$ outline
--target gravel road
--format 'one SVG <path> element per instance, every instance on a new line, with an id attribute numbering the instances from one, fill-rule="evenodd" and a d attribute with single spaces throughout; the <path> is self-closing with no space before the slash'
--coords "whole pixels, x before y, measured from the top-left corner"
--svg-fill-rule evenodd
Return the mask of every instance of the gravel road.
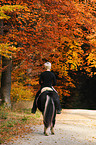
<path id="1" fill-rule="evenodd" d="M 56 124 L 54 129 L 55 133 L 55 135 L 51 135 L 50 130 L 48 130 L 49 134 L 49 136 L 44 136 L 43 131 L 43 125 L 39 125 L 33 126 L 31 127 L 33 131 L 29 134 L 27 134 L 21 137 L 16 140 L 14 140 L 7 145 L 96 145 L 96 110 L 89 110 L 71 109 L 63 109 L 61 114 L 57 114 L 56 119 Z"/>

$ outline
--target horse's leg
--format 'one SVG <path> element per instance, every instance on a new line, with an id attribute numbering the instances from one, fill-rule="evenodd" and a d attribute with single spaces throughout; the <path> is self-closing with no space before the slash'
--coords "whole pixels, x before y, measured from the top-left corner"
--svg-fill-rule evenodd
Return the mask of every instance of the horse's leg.
<path id="1" fill-rule="evenodd" d="M 54 135 L 55 133 L 54 132 L 53 125 L 51 128 L 51 134 Z"/>
<path id="2" fill-rule="evenodd" d="M 47 129 L 44 125 L 44 132 L 45 136 L 46 136 L 50 135 L 47 133 Z"/>
<path id="3" fill-rule="evenodd" d="M 54 131 L 54 127 L 55 123 L 56 111 L 52 122 L 51 129 L 51 134 L 54 135 L 55 134 Z"/>

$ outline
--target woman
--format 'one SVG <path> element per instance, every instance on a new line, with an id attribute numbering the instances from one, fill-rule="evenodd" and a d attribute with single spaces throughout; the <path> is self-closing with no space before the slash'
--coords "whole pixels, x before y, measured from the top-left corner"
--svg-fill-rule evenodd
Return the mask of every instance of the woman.
<path id="1" fill-rule="evenodd" d="M 41 86 L 40 90 L 38 91 L 35 97 L 34 104 L 33 102 L 33 107 L 31 112 L 34 113 L 35 113 L 37 108 L 36 103 L 37 98 L 41 92 L 41 89 L 45 87 L 49 87 L 53 89 L 52 90 L 57 94 L 55 95 L 53 95 L 53 99 L 56 105 L 57 113 L 58 114 L 62 113 L 61 112 L 61 107 L 59 99 L 59 97 L 56 91 L 56 90 L 52 87 L 56 85 L 56 78 L 54 74 L 55 73 L 53 73 L 49 70 L 51 70 L 51 63 L 49 62 L 47 62 L 44 64 L 46 71 L 42 72 L 40 76 L 39 83 Z"/>

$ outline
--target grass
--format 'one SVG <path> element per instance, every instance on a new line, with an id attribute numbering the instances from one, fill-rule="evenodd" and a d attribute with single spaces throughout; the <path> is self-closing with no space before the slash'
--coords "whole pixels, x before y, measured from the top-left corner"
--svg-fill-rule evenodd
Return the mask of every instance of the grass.
<path id="1" fill-rule="evenodd" d="M 4 107 L 0 107 L 0 144 L 2 144 L 8 142 L 13 138 L 16 136 L 24 134 L 25 132 L 27 133 L 28 131 L 28 133 L 32 132 L 32 128 L 31 130 L 30 126 L 38 124 L 42 124 L 41 114 L 38 110 L 35 115 L 33 114 L 31 114 L 31 109 L 29 108 L 30 109 L 24 108 L 23 109 L 21 108 L 20 107 L 18 111 L 15 111 Z"/>
<path id="2" fill-rule="evenodd" d="M 3 119 L 7 119 L 8 113 L 4 111 L 0 111 L 0 118 Z"/>

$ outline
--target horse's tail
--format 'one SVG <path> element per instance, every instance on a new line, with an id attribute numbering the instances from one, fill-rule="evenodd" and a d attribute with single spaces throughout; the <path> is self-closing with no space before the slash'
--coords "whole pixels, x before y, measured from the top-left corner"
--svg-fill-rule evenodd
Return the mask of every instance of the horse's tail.
<path id="1" fill-rule="evenodd" d="M 46 128 L 50 127 L 48 126 L 53 126 L 52 122 L 55 114 L 55 106 L 54 102 L 52 98 L 52 94 L 50 91 L 46 96 L 46 101 L 44 110 L 43 115 L 43 119 L 45 120 L 43 120 Z"/>

